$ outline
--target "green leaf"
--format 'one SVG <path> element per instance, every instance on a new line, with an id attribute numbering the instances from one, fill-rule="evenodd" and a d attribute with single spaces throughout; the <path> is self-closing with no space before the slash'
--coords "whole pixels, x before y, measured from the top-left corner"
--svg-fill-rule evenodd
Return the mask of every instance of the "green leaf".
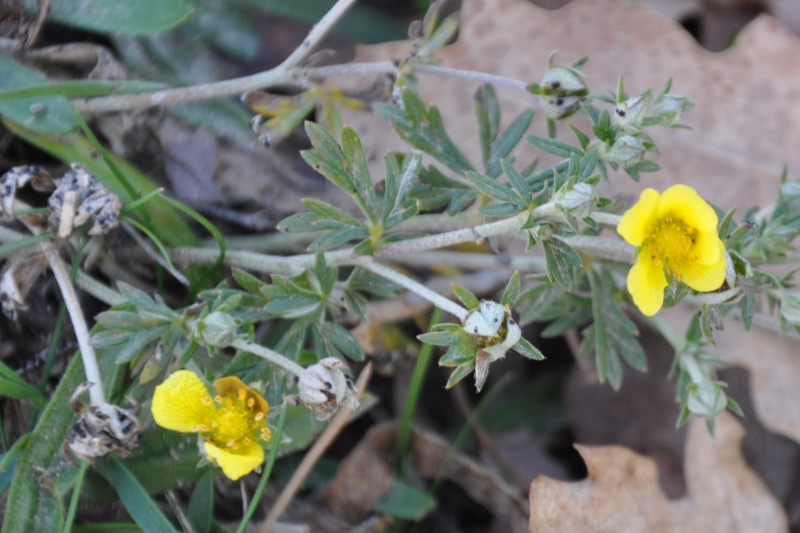
<path id="1" fill-rule="evenodd" d="M 546 267 L 548 278 L 559 285 L 564 288 L 569 288 L 573 285 L 574 279 L 573 270 L 582 264 L 580 256 L 565 242 L 556 236 L 550 239 L 542 242 L 545 251 Z"/>
<path id="2" fill-rule="evenodd" d="M 520 199 L 516 193 L 509 187 L 501 184 L 494 179 L 473 171 L 466 171 L 465 176 L 483 194 L 495 200 L 502 202 L 519 202 Z"/>
<path id="3" fill-rule="evenodd" d="M 377 223 L 379 215 L 377 201 L 373 184 L 370 175 L 366 155 L 358 135 L 351 127 L 344 127 L 342 131 L 342 148 L 345 159 L 345 165 L 351 176 L 351 181 L 355 187 L 355 199 L 364 213 L 371 222 Z"/>
<path id="4" fill-rule="evenodd" d="M 115 360 L 118 364 L 129 362 L 143 352 L 147 346 L 153 343 L 171 328 L 170 324 L 157 327 L 150 328 L 137 331 L 128 337 L 126 344 L 116 353 Z"/>
<path id="5" fill-rule="evenodd" d="M 490 169 L 491 156 L 490 156 L 492 145 L 498 135 L 500 116 L 500 110 L 496 95 L 491 85 L 485 84 L 477 89 L 474 96 L 474 100 L 479 130 L 479 136 L 482 152 L 482 157 L 487 174 L 493 175 Z"/>
<path id="6" fill-rule="evenodd" d="M 349 358 L 359 362 L 364 360 L 364 353 L 360 345 L 353 336 L 351 332 L 339 325 L 328 321 L 323 321 L 320 326 L 321 332 L 324 337 L 326 342 L 330 342 L 340 351 Z"/>
<path id="7" fill-rule="evenodd" d="M 192 5 L 185 0 L 137 0 L 133 2 L 120 2 L 116 0 L 52 0 L 48 16 L 48 20 L 96 32 L 119 34 L 147 34 L 162 31 L 178 25 L 192 14 Z M 26 7 L 35 11 L 36 2 L 32 0 L 26 0 Z"/>
<path id="8" fill-rule="evenodd" d="M 46 405 L 47 401 L 43 394 L 35 387 L 29 384 L 4 363 L 0 360 L 0 396 L 19 399 L 29 399 L 33 400 L 35 406 L 40 409 Z"/>
<path id="9" fill-rule="evenodd" d="M 28 129 L 41 133 L 64 133 L 76 128 L 78 124 L 75 112 L 67 99 L 62 96 L 35 96 L 31 97 L 0 101 L 0 114 Z M 48 80 L 35 71 L 24 66 L 7 57 L 0 55 L 0 89 L 4 90 L 21 88 L 45 84 Z"/>
<path id="10" fill-rule="evenodd" d="M 568 158 L 573 154 L 580 154 L 581 150 L 578 148 L 560 141 L 553 139 L 545 138 L 533 135 L 528 135 L 527 138 L 533 145 L 546 152 L 555 155 L 559 157 Z"/>
<path id="11" fill-rule="evenodd" d="M 267 283 L 242 269 L 238 268 L 232 268 L 232 273 L 234 280 L 246 290 L 251 293 L 260 297 L 266 303 L 268 300 L 262 291 L 269 285 Z"/>
<path id="12" fill-rule="evenodd" d="M 454 293 L 457 297 L 467 309 L 473 309 L 479 307 L 479 300 L 476 295 L 467 289 L 457 284 L 452 284 L 452 288 Z"/>
<path id="13" fill-rule="evenodd" d="M 501 168 L 509 183 L 513 188 L 517 195 L 524 201 L 529 202 L 533 199 L 531 198 L 532 192 L 528 184 L 514 167 L 505 159 L 501 159 L 500 164 Z"/>
<path id="14" fill-rule="evenodd" d="M 436 504 L 436 500 L 427 493 L 420 490 L 402 481 L 396 481 L 389 490 L 374 506 L 373 510 L 381 514 L 388 515 L 404 520 L 421 520 L 435 508 Z"/>
<path id="15" fill-rule="evenodd" d="M 521 355 L 527 358 L 534 360 L 540 361 L 546 359 L 543 353 L 531 343 L 524 338 L 521 338 L 516 345 L 511 348 Z"/>
<path id="16" fill-rule="evenodd" d="M 29 442 L 22 451 L 10 489 L 1 528 L 4 533 L 36 533 L 42 531 L 61 531 L 64 517 L 63 501 L 71 479 L 76 475 L 78 469 L 65 463 L 62 457 L 62 446 L 69 434 L 76 417 L 69 407 L 69 400 L 75 389 L 85 378 L 80 357 L 75 357 L 69 365 L 32 433 Z M 40 482 L 42 470 L 52 472 L 46 485 Z M 57 464 L 60 471 L 55 475 Z"/>
<path id="17" fill-rule="evenodd" d="M 312 198 L 305 198 L 303 201 L 304 206 L 323 219 L 330 219 L 352 226 L 361 227 L 363 223 L 348 213 L 334 206 L 323 201 Z"/>
<path id="18" fill-rule="evenodd" d="M 520 290 L 520 276 L 518 271 L 516 270 L 508 282 L 501 300 L 501 304 L 512 306 L 516 303 Z"/>
<path id="19" fill-rule="evenodd" d="M 109 455 L 102 461 L 98 461 L 98 467 L 102 473 L 108 476 L 109 480 L 115 489 L 127 511 L 140 527 L 147 532 L 177 532 L 139 482 L 124 465 L 113 455 Z"/>
<path id="20" fill-rule="evenodd" d="M 451 388 L 466 377 L 473 373 L 475 369 L 475 361 L 474 356 L 471 360 L 456 367 L 448 379 L 446 385 L 446 389 Z"/>
<path id="21" fill-rule="evenodd" d="M 592 291 L 592 312 L 595 323 L 585 331 L 583 350 L 588 350 L 591 341 L 593 345 L 597 364 L 598 377 L 601 382 L 607 380 L 615 389 L 619 388 L 622 379 L 621 356 L 630 365 L 639 370 L 646 369 L 647 362 L 643 349 L 635 338 L 638 333 L 636 326 L 621 310 L 614 298 L 614 292 L 618 289 L 609 270 L 601 266 L 599 273 L 594 269 L 589 269 L 589 278 Z"/>
<path id="22" fill-rule="evenodd" d="M 749 331 L 756 308 L 756 300 L 755 295 L 751 293 L 748 293 L 743 296 L 741 303 L 741 319 L 746 331 Z"/>
<path id="23" fill-rule="evenodd" d="M 265 312 L 288 319 L 296 318 L 318 312 L 322 309 L 322 304 L 318 298 L 296 295 L 278 297 L 273 299 L 264 308 Z"/>
<path id="24" fill-rule="evenodd" d="M 394 207 L 393 211 L 404 205 L 418 178 L 422 165 L 421 166 L 422 157 L 419 152 L 411 152 L 404 158 L 398 186 L 396 196 L 394 200 Z"/>
<path id="25" fill-rule="evenodd" d="M 440 346 L 448 346 L 460 341 L 462 335 L 458 335 L 456 332 L 450 331 L 431 331 L 418 335 L 416 338 L 425 343 Z"/>
<path id="26" fill-rule="evenodd" d="M 426 109 L 422 100 L 418 93 L 409 87 L 403 91 L 402 97 L 404 106 L 402 110 L 387 104 L 379 103 L 373 106 L 374 112 L 383 119 L 391 123 L 401 137 L 411 145 L 434 157 L 461 175 L 468 170 L 475 169 L 466 157 L 455 145 L 446 132 L 438 108 L 432 104 Z"/>
<path id="27" fill-rule="evenodd" d="M 309 250 L 313 252 L 321 252 L 341 245 L 354 240 L 366 238 L 368 235 L 367 231 L 361 227 L 347 227 L 332 231 L 313 241 L 309 246 Z"/>
<path id="28" fill-rule="evenodd" d="M 210 470 L 200 478 L 196 484 L 193 491 L 186 514 L 196 533 L 210 533 L 213 519 L 214 499 L 214 480 L 212 472 Z"/>
<path id="29" fill-rule="evenodd" d="M 496 175 L 498 161 L 507 158 L 511 152 L 519 143 L 522 137 L 528 129 L 534 117 L 534 111 L 530 109 L 524 111 L 514 120 L 497 140 L 492 145 L 489 157 L 490 165 L 486 172 L 492 176 Z"/>

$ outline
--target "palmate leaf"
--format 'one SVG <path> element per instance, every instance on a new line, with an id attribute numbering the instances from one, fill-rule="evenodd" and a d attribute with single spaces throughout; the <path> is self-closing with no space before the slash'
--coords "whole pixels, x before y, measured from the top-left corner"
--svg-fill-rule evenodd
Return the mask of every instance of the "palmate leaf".
<path id="1" fill-rule="evenodd" d="M 534 114 L 533 110 L 527 109 L 515 118 L 501 135 L 499 131 L 500 117 L 500 107 L 493 88 L 489 85 L 483 85 L 477 90 L 474 98 L 476 114 L 479 128 L 479 140 L 480 140 L 485 173 L 491 177 L 497 177 L 500 172 L 500 161 L 508 157 L 512 150 L 516 147 L 531 124 Z"/>
<path id="2" fill-rule="evenodd" d="M 574 270 L 582 264 L 580 257 L 566 242 L 557 237 L 552 238 L 542 242 L 545 254 L 547 275 L 550 280 L 565 288 L 571 288 L 574 284 Z"/>
<path id="3" fill-rule="evenodd" d="M 394 127 L 402 139 L 422 151 L 434 157 L 457 173 L 462 174 L 468 170 L 474 170 L 473 166 L 466 157 L 456 146 L 446 132 L 438 108 L 432 104 L 426 108 L 419 94 L 411 88 L 406 88 L 403 92 L 402 97 L 404 110 L 391 105 L 379 103 L 374 106 L 375 113 Z"/>
<path id="4" fill-rule="evenodd" d="M 431 165 L 421 169 L 418 182 L 413 191 L 413 196 L 417 201 L 421 210 L 435 210 L 447 205 L 447 213 L 452 215 L 458 213 L 476 197 L 476 191 L 464 183 L 456 181 L 447 177 L 435 167 Z"/>
<path id="5" fill-rule="evenodd" d="M 594 323 L 584 331 L 584 337 L 580 350 L 581 356 L 594 350 L 595 354 L 599 381 L 608 381 L 616 390 L 621 385 L 622 377 L 621 359 L 624 359 L 629 365 L 638 370 L 645 370 L 647 365 L 646 358 L 643 349 L 636 339 L 638 331 L 635 325 L 622 311 L 614 298 L 614 293 L 618 290 L 611 274 L 605 267 L 600 267 L 599 271 L 593 268 L 589 270 L 589 278 L 592 291 L 592 311 Z"/>

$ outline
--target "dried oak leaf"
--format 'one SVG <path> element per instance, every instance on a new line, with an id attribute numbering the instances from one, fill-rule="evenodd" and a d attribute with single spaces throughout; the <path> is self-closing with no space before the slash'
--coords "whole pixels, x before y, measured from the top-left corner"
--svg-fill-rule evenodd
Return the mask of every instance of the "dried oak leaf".
<path id="1" fill-rule="evenodd" d="M 464 0 L 458 41 L 437 54 L 442 66 L 491 73 L 530 82 L 541 80 L 550 51 L 559 49 L 557 60 L 565 65 L 587 54 L 591 57 L 584 70 L 595 93 L 616 87 L 618 77 L 624 74 L 627 91 L 634 95 L 648 88 L 658 91 L 668 78 L 673 78 L 673 91 L 690 97 L 697 106 L 683 118 L 693 130 L 655 128 L 652 133 L 662 155 L 656 158 L 662 170 L 635 183 L 623 175 L 611 176 L 611 193 L 626 193 L 635 198 L 645 186 L 662 190 L 675 183 L 686 183 L 696 188 L 704 197 L 725 210 L 738 206 L 740 213 L 753 205 L 766 206 L 774 201 L 782 166 L 787 165 L 790 178 L 797 178 L 800 167 L 800 73 L 795 64 L 800 54 L 800 40 L 772 17 L 762 14 L 743 29 L 733 47 L 721 54 L 703 49 L 681 26 L 633 0 L 577 0 L 557 11 L 548 11 L 523 0 Z M 752 372 L 753 399 L 758 415 L 768 428 L 800 442 L 800 390 L 792 376 L 800 375 L 800 343 L 789 338 L 780 339 L 774 332 L 742 331 L 739 324 L 726 324 L 726 330 L 717 335 L 718 355 Z M 438 105 L 449 133 L 466 154 L 481 154 L 472 104 L 475 84 L 457 79 L 420 75 L 419 89 L 424 99 Z M 408 149 L 386 123 L 371 114 L 343 110 L 343 119 L 363 136 L 378 177 L 386 151 Z M 359 48 L 355 61 L 371 61 L 407 57 L 412 45 L 406 41 Z M 505 122 L 526 107 L 538 106 L 534 95 L 497 88 Z M 678 331 L 685 331 L 690 310 L 665 315 Z M 522 166 L 541 154 L 528 145 L 522 146 L 517 158 Z M 541 115 L 535 121 L 530 133 L 546 135 Z M 575 115 L 569 120 L 589 132 L 585 118 Z M 563 123 L 558 131 L 565 140 L 575 142 Z M 553 162 L 541 156 L 542 164 Z"/>
<path id="2" fill-rule="evenodd" d="M 724 531 L 728 533 L 760 531 L 780 532 L 789 530 L 783 509 L 746 464 L 740 450 L 740 445 L 744 431 L 732 415 L 724 414 L 717 418 L 716 437 L 709 436 L 703 422 L 699 420 L 692 422 L 686 447 L 685 473 L 687 481 L 687 497 L 671 501 L 667 499 L 659 487 L 655 462 L 620 446 L 591 447 L 575 445 L 587 465 L 588 479 L 578 482 L 561 482 L 541 476 L 532 483 L 530 493 L 530 531 L 538 533 L 558 532 L 701 533 Z"/>

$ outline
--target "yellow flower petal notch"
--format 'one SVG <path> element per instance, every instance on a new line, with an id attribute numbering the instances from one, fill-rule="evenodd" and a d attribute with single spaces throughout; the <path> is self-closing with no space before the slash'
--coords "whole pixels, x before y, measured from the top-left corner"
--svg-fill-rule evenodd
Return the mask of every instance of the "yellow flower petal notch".
<path id="1" fill-rule="evenodd" d="M 637 247 L 636 260 L 628 275 L 627 286 L 634 302 L 643 314 L 651 317 L 663 306 L 664 290 L 668 286 L 667 274 L 697 291 L 706 292 L 718 289 L 724 283 L 726 266 L 724 245 L 717 233 L 718 218 L 712 207 L 691 187 L 679 184 L 671 187 L 660 194 L 652 188 L 643 191 L 638 202 L 624 214 L 617 228 L 618 233 L 629 243 Z"/>
<path id="2" fill-rule="evenodd" d="M 167 429 L 182 432 L 194 432 L 200 434 L 204 442 L 203 448 L 208 458 L 220 466 L 227 477 L 235 481 L 258 467 L 264 461 L 264 450 L 258 441 L 270 441 L 271 434 L 267 424 L 268 404 L 266 400 L 236 377 L 224 377 L 213 382 L 218 394 L 212 398 L 205 385 L 195 373 L 181 369 L 169 376 L 155 391 L 151 408 L 155 423 Z"/>

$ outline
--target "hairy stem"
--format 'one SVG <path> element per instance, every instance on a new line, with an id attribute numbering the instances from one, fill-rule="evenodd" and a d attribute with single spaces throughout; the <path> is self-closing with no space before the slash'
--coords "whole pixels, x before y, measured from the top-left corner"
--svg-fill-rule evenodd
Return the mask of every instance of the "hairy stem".
<path id="1" fill-rule="evenodd" d="M 435 292 L 418 282 L 391 268 L 376 262 L 372 257 L 362 256 L 356 264 L 361 267 L 374 273 L 411 291 L 423 298 L 429 301 L 441 309 L 453 315 L 463 322 L 466 318 L 468 310 Z"/>
<path id="2" fill-rule="evenodd" d="M 90 341 L 89 331 L 76 294 L 68 273 L 55 246 L 51 242 L 41 246 L 57 282 L 72 323 L 76 338 L 80 349 L 87 381 L 92 384 L 89 390 L 91 405 L 101 405 L 106 403 L 100 372 L 96 356 Z"/>
<path id="3" fill-rule="evenodd" d="M 303 367 L 285 357 L 277 352 L 253 342 L 241 339 L 237 339 L 230 345 L 239 350 L 245 351 L 265 359 L 281 367 L 295 375 L 300 377 L 304 371 Z"/>

